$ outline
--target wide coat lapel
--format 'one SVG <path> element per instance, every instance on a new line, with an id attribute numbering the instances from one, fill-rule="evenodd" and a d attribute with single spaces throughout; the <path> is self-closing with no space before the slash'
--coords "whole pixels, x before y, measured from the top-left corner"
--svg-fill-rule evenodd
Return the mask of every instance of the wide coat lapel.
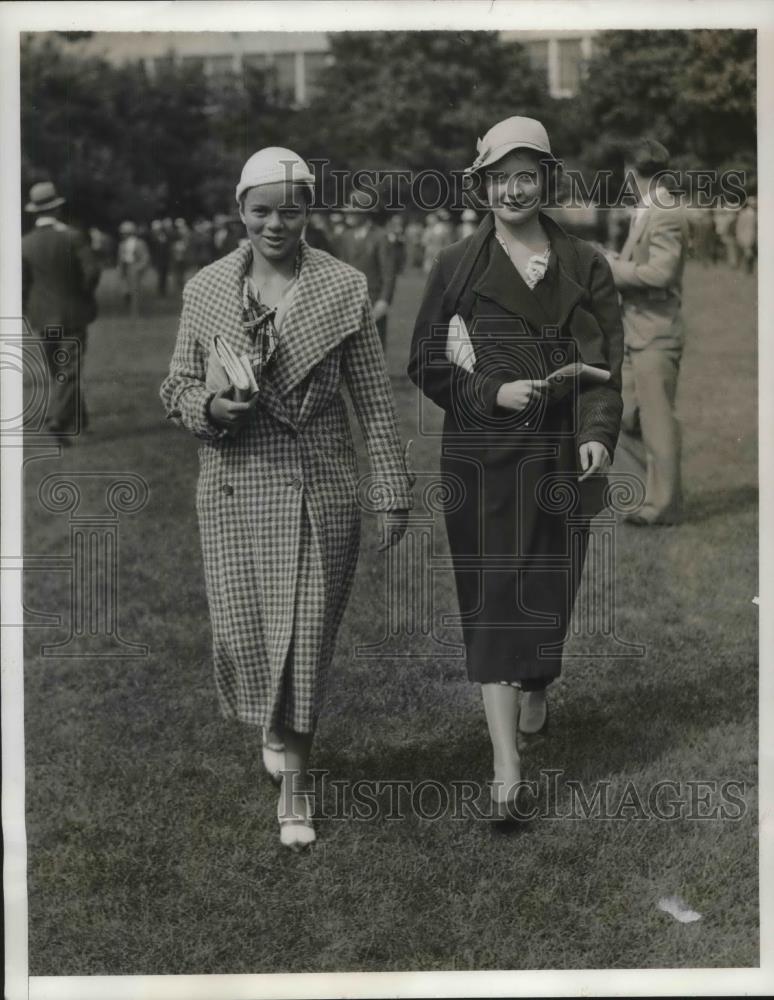
<path id="1" fill-rule="evenodd" d="M 511 315 L 522 317 L 534 331 L 540 331 L 548 321 L 546 314 L 496 239 L 492 238 L 489 250 L 489 260 L 483 272 L 473 286 L 473 293 L 482 299 L 494 302 Z"/>
<path id="2" fill-rule="evenodd" d="M 291 392 L 322 359 L 340 343 L 358 330 L 362 322 L 362 313 L 366 298 L 364 275 L 343 264 L 326 252 L 309 247 L 304 241 L 302 245 L 302 262 L 295 291 L 278 333 L 278 344 L 272 366 L 272 379 L 279 394 L 284 396 Z"/>
<path id="3" fill-rule="evenodd" d="M 475 232 L 460 243 L 464 250 L 446 287 L 443 295 L 442 310 L 444 316 L 451 317 L 461 308 L 470 286 L 485 268 L 491 234 L 493 230 L 493 218 L 491 212 L 485 215 Z"/>
<path id="4" fill-rule="evenodd" d="M 240 247 L 212 265 L 210 273 L 212 284 L 216 284 L 213 294 L 205 304 L 209 312 L 217 315 L 213 333 L 223 336 L 238 354 L 251 350 L 252 342 L 242 325 L 242 286 L 245 274 L 250 265 L 252 251 L 249 245 Z"/>
<path id="5" fill-rule="evenodd" d="M 545 278 L 536 285 L 534 293 L 551 317 L 551 325 L 561 328 L 566 324 L 575 307 L 587 294 L 585 287 L 576 280 L 577 266 L 577 254 L 570 244 L 570 240 L 562 227 L 551 218 L 541 214 L 541 221 L 549 237 L 551 244 L 551 253 Z"/>
<path id="6" fill-rule="evenodd" d="M 527 321 L 538 331 L 546 327 L 558 328 L 570 334 L 577 344 L 584 362 L 602 365 L 606 363 L 605 336 L 592 312 L 588 285 L 590 279 L 572 240 L 560 225 L 547 215 L 541 213 L 541 221 L 552 243 L 547 273 L 531 292 L 492 236 L 493 222 L 490 212 L 481 223 L 477 232 L 466 241 L 465 249 L 444 294 L 444 315 L 449 309 L 460 310 L 469 317 L 472 305 L 468 290 L 482 289 L 503 307 Z M 491 269 L 494 247 L 500 252 Z"/>
<path id="7" fill-rule="evenodd" d="M 513 314 L 522 316 L 534 330 L 539 331 L 545 327 L 563 327 L 575 306 L 585 296 L 585 289 L 572 277 L 573 253 L 564 230 L 548 217 L 540 216 L 552 245 L 546 275 L 531 290 L 495 238 L 491 237 L 489 264 L 473 287 L 474 292 L 484 297 L 492 299 Z"/>

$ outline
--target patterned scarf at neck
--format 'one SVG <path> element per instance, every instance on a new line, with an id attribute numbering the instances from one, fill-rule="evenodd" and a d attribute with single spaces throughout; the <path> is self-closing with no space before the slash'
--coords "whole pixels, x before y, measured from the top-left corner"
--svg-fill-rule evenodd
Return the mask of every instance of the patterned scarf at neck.
<path id="1" fill-rule="evenodd" d="M 256 346 L 253 364 L 256 377 L 269 362 L 275 353 L 280 338 L 275 323 L 278 306 L 270 307 L 261 301 L 259 293 L 248 271 L 244 277 L 242 293 L 242 328 Z M 288 288 L 294 285 L 300 274 L 302 259 L 302 251 L 300 245 L 294 264 L 294 276 Z"/>

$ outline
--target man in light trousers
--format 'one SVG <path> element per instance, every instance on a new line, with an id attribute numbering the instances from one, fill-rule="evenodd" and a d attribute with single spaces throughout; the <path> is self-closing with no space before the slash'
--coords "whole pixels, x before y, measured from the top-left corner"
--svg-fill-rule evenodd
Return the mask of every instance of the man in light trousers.
<path id="1" fill-rule="evenodd" d="M 682 514 L 681 437 L 675 407 L 679 371 L 684 341 L 684 326 L 681 306 L 683 269 L 688 245 L 688 225 L 684 210 L 668 185 L 668 152 L 658 141 L 642 138 L 630 148 L 626 160 L 626 171 L 636 184 L 641 201 L 633 216 L 630 232 L 620 253 L 609 258 L 616 285 L 621 293 L 625 343 L 625 352 L 622 372 L 624 409 L 619 447 L 619 467 L 630 466 L 644 479 L 645 495 L 642 507 L 624 519 L 637 526 L 678 523 Z"/>

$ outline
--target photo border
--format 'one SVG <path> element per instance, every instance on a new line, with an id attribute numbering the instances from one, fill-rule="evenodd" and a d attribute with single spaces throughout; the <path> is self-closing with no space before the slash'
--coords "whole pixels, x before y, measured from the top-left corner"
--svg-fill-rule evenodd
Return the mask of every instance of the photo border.
<path id="1" fill-rule="evenodd" d="M 759 307 L 758 312 L 759 386 L 767 386 L 774 369 L 774 342 L 766 318 L 774 315 L 773 179 L 774 175 L 774 4 L 764 2 L 726 3 L 674 0 L 627 4 L 593 1 L 538 3 L 533 0 L 471 0 L 464 2 L 333 2 L 181 3 L 0 3 L 0 140 L 4 153 L 0 184 L 2 239 L 0 258 L 0 300 L 4 316 L 21 316 L 19 89 L 19 32 L 28 30 L 161 31 L 223 31 L 224 20 L 244 31 L 344 30 L 517 29 L 694 28 L 758 28 Z M 6 996 L 11 1000 L 80 1000 L 139 997 L 149 1000 L 245 1000 L 256 997 L 595 996 L 772 994 L 774 990 L 774 953 L 762 943 L 774 941 L 774 864 L 772 830 L 774 795 L 774 675 L 763 652 L 774 648 L 774 616 L 763 615 L 759 631 L 760 899 L 761 966 L 757 969 L 684 969 L 358 973 L 227 976 L 31 977 L 27 973 L 28 946 L 24 793 L 24 711 L 22 629 L 11 625 L 0 628 L 2 663 L 2 798 L 6 940 Z M 774 507 L 774 459 L 765 428 L 774 428 L 774 392 L 759 393 L 760 607 L 774 607 L 770 572 L 774 559 L 774 537 L 769 513 Z M 23 448 L 4 442 L 0 464 L 2 523 L 0 541 L 4 555 L 21 549 Z M 21 573 L 4 570 L 0 582 L 3 623 L 22 621 Z M 2 371 L 0 413 L 4 419 L 21 407 L 21 373 Z M 743 595 L 742 607 L 755 595 Z"/>

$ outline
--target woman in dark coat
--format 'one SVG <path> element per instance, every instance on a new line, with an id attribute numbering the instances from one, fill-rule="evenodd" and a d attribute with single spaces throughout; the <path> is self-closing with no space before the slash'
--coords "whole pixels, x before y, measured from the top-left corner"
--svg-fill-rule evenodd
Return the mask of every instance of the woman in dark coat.
<path id="1" fill-rule="evenodd" d="M 423 394 L 445 410 L 441 462 L 448 500 L 445 516 L 454 569 L 470 680 L 481 684 L 494 761 L 493 799 L 502 810 L 512 800 L 521 777 L 515 731 L 532 734 L 544 730 L 547 720 L 546 685 L 560 674 L 563 645 L 587 547 L 589 518 L 600 510 L 604 475 L 614 453 L 622 409 L 620 386 L 623 334 L 616 291 L 607 261 L 590 244 L 570 236 L 540 209 L 548 183 L 558 168 L 542 125 L 530 118 L 511 118 L 494 126 L 479 144 L 479 157 L 470 169 L 483 186 L 490 210 L 474 234 L 441 251 L 431 271 L 415 327 L 408 372 Z M 608 371 L 609 381 L 590 383 L 575 376 L 548 382 L 548 375 L 567 364 L 580 362 Z"/>

